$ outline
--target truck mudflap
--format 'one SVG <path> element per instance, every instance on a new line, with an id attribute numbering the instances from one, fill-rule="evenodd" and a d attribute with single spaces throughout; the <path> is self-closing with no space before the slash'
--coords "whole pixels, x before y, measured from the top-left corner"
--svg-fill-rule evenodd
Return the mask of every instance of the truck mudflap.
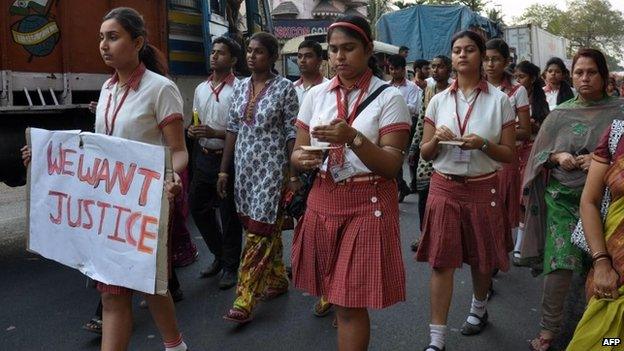
<path id="1" fill-rule="evenodd" d="M 25 131 L 27 127 L 34 127 L 52 130 L 79 129 L 86 131 L 93 131 L 94 121 L 94 115 L 84 108 L 75 108 L 56 112 L 36 114 L 31 114 L 17 113 L 13 115 L 4 113 L 0 115 L 0 181 L 12 187 L 26 185 L 26 169 L 22 164 L 20 148 L 26 143 L 25 138 Z"/>

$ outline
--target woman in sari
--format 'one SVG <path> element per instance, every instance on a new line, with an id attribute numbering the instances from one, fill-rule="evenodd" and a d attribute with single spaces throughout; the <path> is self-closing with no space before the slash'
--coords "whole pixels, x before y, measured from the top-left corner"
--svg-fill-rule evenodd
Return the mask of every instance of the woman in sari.
<path id="1" fill-rule="evenodd" d="M 541 333 L 529 344 L 532 350 L 545 351 L 550 347 L 559 332 L 562 323 L 564 302 L 570 286 L 573 272 L 584 272 L 585 253 L 571 243 L 571 234 L 578 220 L 578 205 L 591 161 L 591 152 L 597 147 L 600 136 L 613 120 L 621 115 L 620 103 L 606 95 L 608 72 L 605 57 L 600 51 L 592 49 L 580 49 L 573 59 L 572 73 L 574 85 L 579 92 L 578 96 L 558 106 L 550 114 L 540 129 L 527 164 L 524 180 L 525 193 L 528 194 L 527 211 L 525 222 L 525 236 L 522 246 L 522 257 L 531 259 L 543 258 L 544 279 L 541 320 Z"/>
<path id="2" fill-rule="evenodd" d="M 624 183 L 621 179 L 624 175 L 624 141 L 621 137 L 624 130 L 624 120 L 614 120 L 612 125 L 603 135 L 598 146 L 594 152 L 593 159 L 588 175 L 581 199 L 580 210 L 586 239 L 592 254 L 593 267 L 588 276 L 586 288 L 589 304 L 574 334 L 568 350 L 590 350 L 602 348 L 603 338 L 620 337 L 624 334 L 624 294 L 624 228 L 620 225 L 624 220 Z M 609 189 L 610 199 L 604 224 L 600 213 L 605 187 Z"/>

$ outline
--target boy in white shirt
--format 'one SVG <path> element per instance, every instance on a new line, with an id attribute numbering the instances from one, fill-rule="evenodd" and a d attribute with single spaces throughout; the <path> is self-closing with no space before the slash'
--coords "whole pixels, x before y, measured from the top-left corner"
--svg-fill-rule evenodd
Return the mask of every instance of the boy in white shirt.
<path id="1" fill-rule="evenodd" d="M 193 102 L 194 120 L 188 131 L 189 137 L 195 140 L 194 169 L 189 201 L 192 216 L 206 244 L 216 258 L 208 269 L 201 272 L 201 278 L 214 276 L 223 271 L 219 282 L 219 288 L 228 289 L 236 285 L 241 252 L 242 230 L 234 202 L 233 187 L 230 187 L 228 195 L 222 200 L 217 193 L 216 186 L 221 162 L 228 119 L 228 113 L 237 79 L 233 75 L 232 70 L 241 52 L 240 46 L 230 38 L 220 37 L 214 40 L 210 63 L 213 73 L 196 88 Z M 216 218 L 218 207 L 220 218 Z"/>

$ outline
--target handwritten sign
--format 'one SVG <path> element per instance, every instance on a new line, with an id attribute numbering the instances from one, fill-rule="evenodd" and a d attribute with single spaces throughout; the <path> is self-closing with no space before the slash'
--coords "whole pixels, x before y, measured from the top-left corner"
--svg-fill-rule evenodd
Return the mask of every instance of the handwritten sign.
<path id="1" fill-rule="evenodd" d="M 78 270 L 93 279 L 108 284 L 117 285 L 152 294 L 166 292 L 167 273 L 166 248 L 168 213 L 168 202 L 163 198 L 166 152 L 164 147 L 147 144 L 104 135 L 74 131 L 54 131 L 32 128 L 26 131 L 32 155 L 29 173 L 29 250 Z"/>

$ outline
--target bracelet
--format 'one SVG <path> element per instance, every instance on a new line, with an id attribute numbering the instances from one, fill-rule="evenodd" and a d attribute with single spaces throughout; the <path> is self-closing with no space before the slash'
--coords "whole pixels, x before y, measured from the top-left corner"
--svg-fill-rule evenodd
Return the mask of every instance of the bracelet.
<path id="1" fill-rule="evenodd" d="M 219 178 L 225 178 L 229 177 L 229 174 L 224 172 L 219 172 L 218 175 Z"/>
<path id="2" fill-rule="evenodd" d="M 603 260 L 607 260 L 611 261 L 611 257 L 609 256 L 602 256 L 592 262 L 592 266 L 595 267 L 596 263 Z"/>
<path id="3" fill-rule="evenodd" d="M 592 259 L 594 259 L 599 256 L 602 255 L 608 254 L 608 252 L 604 251 L 599 251 L 592 254 Z"/>
<path id="4" fill-rule="evenodd" d="M 607 258 L 606 259 L 612 260 L 611 256 L 607 253 L 600 253 L 593 256 L 592 257 L 592 263 L 594 263 L 601 259 Z"/>
<path id="5" fill-rule="evenodd" d="M 386 145 L 381 148 L 386 148 L 401 153 L 401 155 L 405 155 L 406 153 L 405 151 L 399 148 L 394 147 L 389 145 Z"/>
<path id="6" fill-rule="evenodd" d="M 291 176 L 289 179 L 291 183 L 297 182 L 300 181 L 300 178 L 296 176 Z"/>

